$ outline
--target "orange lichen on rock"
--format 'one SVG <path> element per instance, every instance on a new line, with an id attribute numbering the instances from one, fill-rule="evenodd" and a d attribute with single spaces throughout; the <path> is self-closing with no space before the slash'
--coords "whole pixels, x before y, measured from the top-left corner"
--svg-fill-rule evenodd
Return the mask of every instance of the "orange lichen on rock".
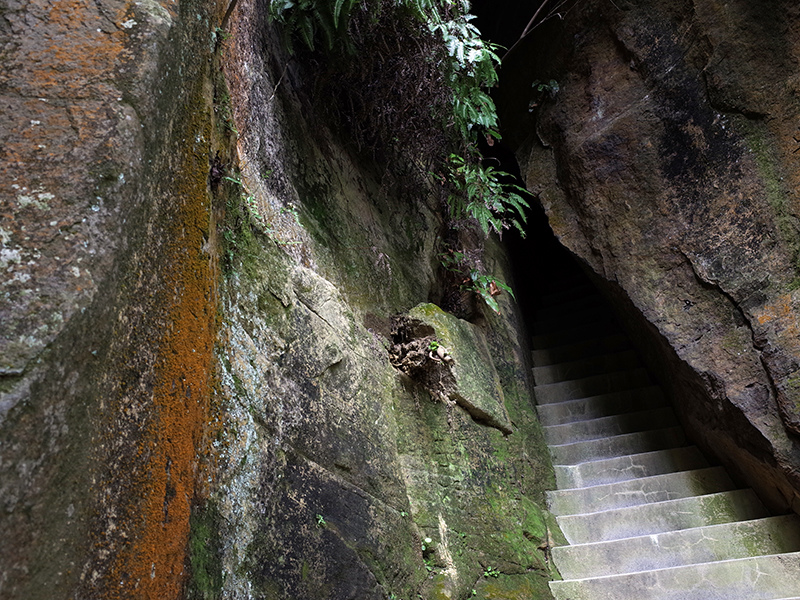
<path id="1" fill-rule="evenodd" d="M 800 329 L 798 325 L 797 309 L 793 302 L 792 294 L 784 294 L 776 298 L 774 303 L 765 305 L 762 309 L 756 312 L 756 318 L 759 325 L 768 326 L 784 347 L 793 351 L 796 355 L 800 355 Z"/>
<path id="2" fill-rule="evenodd" d="M 12 66 L 25 71 L 25 77 L 14 74 L 12 86 L 34 92 L 37 96 L 52 98 L 99 98 L 113 94 L 112 84 L 115 66 L 126 57 L 125 43 L 127 36 L 125 29 L 117 26 L 123 21 L 126 9 L 125 4 L 120 4 L 113 21 L 99 10 L 95 4 L 86 0 L 38 0 L 27 6 L 27 12 L 31 18 L 17 20 L 17 14 L 8 15 L 10 20 L 24 30 L 30 30 L 31 35 L 17 37 L 18 46 Z M 35 33 L 31 26 L 31 22 L 35 24 Z"/>
<path id="3" fill-rule="evenodd" d="M 135 537 L 120 553 L 112 570 L 112 581 L 124 582 L 119 590 L 121 597 L 154 599 L 181 598 L 186 575 L 185 571 L 190 512 L 198 476 L 199 459 L 210 413 L 210 400 L 213 382 L 213 354 L 216 332 L 216 260 L 207 247 L 212 216 L 206 184 L 208 148 L 201 147 L 188 151 L 176 169 L 177 176 L 167 210 L 166 247 L 161 265 L 160 288 L 157 302 L 167 307 L 167 325 L 158 344 L 158 361 L 151 409 L 153 416 L 149 429 L 138 443 L 140 455 L 147 456 L 146 476 L 136 483 L 142 486 L 129 500 L 137 505 L 132 514 L 139 520 L 134 529 Z"/>

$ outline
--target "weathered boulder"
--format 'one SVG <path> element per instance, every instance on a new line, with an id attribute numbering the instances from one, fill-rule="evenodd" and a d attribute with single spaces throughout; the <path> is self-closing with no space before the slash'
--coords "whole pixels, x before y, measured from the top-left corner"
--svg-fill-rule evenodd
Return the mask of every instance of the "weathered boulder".
<path id="1" fill-rule="evenodd" d="M 441 373 L 441 394 L 445 400 L 456 403 L 469 413 L 474 420 L 496 428 L 507 435 L 513 432 L 504 403 L 503 390 L 493 366 L 493 360 L 479 327 L 445 312 L 433 304 L 422 304 L 408 311 L 409 317 L 433 330 L 432 342 L 438 346 L 435 351 L 428 351 L 429 358 L 439 367 L 437 375 Z"/>
<path id="2" fill-rule="evenodd" d="M 685 0 L 677 2 L 580 2 L 560 20 L 551 20 L 518 45 L 504 61 L 501 105 L 509 139 L 514 144 L 529 188 L 538 196 L 560 241 L 578 256 L 617 305 L 620 316 L 670 390 L 693 436 L 759 491 L 775 507 L 800 509 L 800 339 L 797 334 L 800 305 L 800 154 L 800 6 L 790 0 L 750 1 Z M 537 82 L 557 80 L 558 94 L 538 92 Z"/>

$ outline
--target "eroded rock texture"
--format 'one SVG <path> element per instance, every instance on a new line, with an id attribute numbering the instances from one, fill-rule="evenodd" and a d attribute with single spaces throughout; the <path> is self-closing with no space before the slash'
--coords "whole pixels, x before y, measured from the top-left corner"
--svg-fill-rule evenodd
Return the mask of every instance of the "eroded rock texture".
<path id="1" fill-rule="evenodd" d="M 791 1 L 700 0 L 668 2 L 579 2 L 563 19 L 546 23 L 508 56 L 504 66 L 503 118 L 519 156 L 529 188 L 541 198 L 556 236 L 586 263 L 608 295 L 615 299 L 621 316 L 669 387 L 693 435 L 777 506 L 800 508 L 800 340 L 798 336 L 800 233 L 800 152 L 800 6 Z M 557 80 L 560 89 L 554 97 L 531 87 L 534 81 Z"/>

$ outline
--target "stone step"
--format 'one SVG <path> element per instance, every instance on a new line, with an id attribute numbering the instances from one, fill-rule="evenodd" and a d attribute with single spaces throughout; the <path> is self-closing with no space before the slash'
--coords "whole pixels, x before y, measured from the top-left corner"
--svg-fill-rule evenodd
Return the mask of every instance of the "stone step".
<path id="1" fill-rule="evenodd" d="M 617 331 L 608 334 L 573 342 L 566 343 L 532 351 L 532 362 L 538 367 L 579 360 L 607 352 L 615 352 L 630 349 L 631 345 L 626 335 Z"/>
<path id="2" fill-rule="evenodd" d="M 542 385 L 591 376 L 607 372 L 618 371 L 640 367 L 639 352 L 630 349 L 614 353 L 606 353 L 578 360 L 551 365 L 534 367 L 533 374 L 536 385 Z"/>
<path id="3" fill-rule="evenodd" d="M 546 333 L 539 335 L 533 335 L 531 339 L 531 346 L 534 350 L 538 350 L 586 341 L 599 337 L 603 337 L 620 332 L 618 327 L 613 321 L 603 321 L 601 322 L 562 330 L 556 332 Z"/>
<path id="4" fill-rule="evenodd" d="M 723 467 L 709 467 L 702 469 L 698 469 L 629 480 L 596 486 L 552 491 L 546 492 L 551 512 L 558 516 L 589 513 L 708 494 L 737 489 Z"/>
<path id="5" fill-rule="evenodd" d="M 651 382 L 646 369 L 642 368 L 630 369 L 561 382 L 534 386 L 534 392 L 537 404 L 545 404 L 583 398 L 613 392 L 648 386 Z"/>
<path id="6" fill-rule="evenodd" d="M 552 556 L 564 580 L 613 575 L 725 560 L 800 551 L 800 518 L 796 515 L 781 516 L 735 522 L 612 541 L 558 547 L 552 548 Z"/>
<path id="7" fill-rule="evenodd" d="M 742 489 L 636 506 L 590 513 L 557 517 L 558 524 L 570 544 L 583 544 L 656 534 L 665 532 L 759 518 L 768 516 L 765 508 L 750 489 Z"/>
<path id="8" fill-rule="evenodd" d="M 613 320 L 612 315 L 608 309 L 604 304 L 596 304 L 576 309 L 570 313 L 561 314 L 553 316 L 543 316 L 537 313 L 536 318 L 530 326 L 535 335 L 539 335 L 565 329 L 565 324 L 568 324 L 570 328 L 581 326 L 590 326 L 595 324 Z"/>
<path id="9" fill-rule="evenodd" d="M 678 426 L 650 431 L 630 433 L 606 438 L 551 446 L 550 450 L 554 465 L 574 465 L 585 462 L 590 462 L 600 459 L 619 457 L 678 447 L 686 445 L 686 441 L 683 429 Z"/>
<path id="10" fill-rule="evenodd" d="M 795 553 L 762 556 L 698 564 L 613 576 L 550 582 L 550 587 L 556 600 L 782 600 L 800 595 L 800 553 Z"/>
<path id="11" fill-rule="evenodd" d="M 662 428 L 678 425 L 678 421 L 671 407 L 659 407 L 659 408 L 579 421 L 558 425 L 544 426 L 544 436 L 548 445 L 556 445 L 598 439 L 658 428 Z"/>
<path id="12" fill-rule="evenodd" d="M 535 311 L 535 320 L 545 320 L 555 318 L 562 318 L 569 323 L 569 317 L 574 313 L 598 306 L 607 306 L 605 301 L 599 293 L 595 292 L 591 292 L 583 295 L 570 298 L 564 301 L 551 304 L 547 306 L 541 306 Z"/>
<path id="13" fill-rule="evenodd" d="M 707 467 L 709 463 L 695 446 L 680 447 L 593 461 L 572 465 L 554 465 L 558 488 L 575 488 L 593 486 L 668 473 Z"/>
<path id="14" fill-rule="evenodd" d="M 545 426 L 557 425 L 621 414 L 634 411 L 651 409 L 669 405 L 659 386 L 654 386 L 639 388 L 557 403 L 537 405 L 536 409 L 540 422 Z"/>

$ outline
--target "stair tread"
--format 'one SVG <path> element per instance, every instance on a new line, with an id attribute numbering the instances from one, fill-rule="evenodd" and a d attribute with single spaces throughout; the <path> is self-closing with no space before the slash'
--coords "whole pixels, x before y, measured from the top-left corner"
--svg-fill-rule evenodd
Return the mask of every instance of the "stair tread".
<path id="1" fill-rule="evenodd" d="M 768 516 L 766 509 L 750 489 L 741 489 L 635 506 L 584 514 L 557 516 L 558 524 L 570 544 L 595 542 L 635 537 L 735 521 L 755 519 Z"/>
<path id="2" fill-rule="evenodd" d="M 547 492 L 551 513 L 560 516 L 570 514 L 582 514 L 682 498 L 736 489 L 723 467 L 707 467 L 707 468 L 664 474 L 589 487 L 566 489 Z"/>
<path id="3" fill-rule="evenodd" d="M 643 600 L 779 600 L 796 596 L 800 591 L 800 552 L 795 552 L 695 564 L 626 574 L 593 578 L 553 581 L 550 586 L 556 600 L 621 600 L 629 598 Z"/>
<path id="4" fill-rule="evenodd" d="M 577 579 L 636 572 L 693 564 L 748 557 L 754 555 L 766 555 L 800 551 L 800 518 L 796 515 L 784 515 L 687 529 L 625 539 L 557 547 L 552 549 L 554 559 L 564 579 Z"/>

